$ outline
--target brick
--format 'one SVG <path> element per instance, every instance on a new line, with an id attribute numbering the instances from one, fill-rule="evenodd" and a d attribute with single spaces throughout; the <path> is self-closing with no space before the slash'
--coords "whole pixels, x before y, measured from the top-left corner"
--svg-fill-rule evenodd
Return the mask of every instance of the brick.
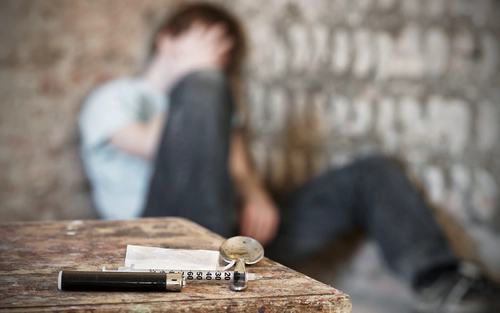
<path id="1" fill-rule="evenodd" d="M 309 65 L 312 59 L 312 49 L 310 49 L 311 46 L 310 35 L 307 29 L 304 25 L 298 24 L 294 24 L 289 27 L 288 31 L 288 35 L 290 42 L 292 50 L 293 56 L 290 66 L 295 70 L 305 70 Z"/>
<path id="2" fill-rule="evenodd" d="M 355 55 L 353 67 L 353 74 L 359 78 L 362 78 L 367 76 L 372 68 L 375 58 L 374 54 L 375 48 L 373 44 L 371 33 L 365 29 L 358 29 L 354 34 Z"/>
<path id="3" fill-rule="evenodd" d="M 467 145 L 471 128 L 470 111 L 466 102 L 458 99 L 446 100 L 439 97 L 430 97 L 428 104 L 428 112 L 429 122 L 428 131 L 430 135 L 429 138 L 433 148 L 450 153 L 456 156 L 463 153 Z"/>
<path id="4" fill-rule="evenodd" d="M 475 52 L 476 46 L 473 35 L 470 30 L 464 29 L 458 31 L 452 38 L 451 54 L 450 67 L 450 71 L 454 76 L 469 77 L 473 70 L 474 64 L 470 62 L 471 57 L 473 56 Z"/>
<path id="5" fill-rule="evenodd" d="M 481 77 L 486 80 L 492 78 L 499 73 L 500 47 L 498 39 L 494 37 L 492 33 L 483 33 L 480 39 L 480 43 L 483 54 L 481 65 Z"/>
<path id="6" fill-rule="evenodd" d="M 462 154 L 467 146 L 471 128 L 471 117 L 470 110 L 467 103 L 460 99 L 453 99 L 448 104 L 446 112 L 447 120 L 441 125 L 443 132 L 447 134 L 450 150 L 454 155 L 458 155 Z"/>
<path id="7" fill-rule="evenodd" d="M 422 51 L 421 36 L 421 28 L 413 24 L 414 25 L 409 25 L 403 28 L 400 36 L 397 41 L 392 70 L 391 72 L 398 77 L 418 78 L 422 76 L 425 70 L 424 60 Z"/>
<path id="8" fill-rule="evenodd" d="M 453 188 L 460 192 L 465 193 L 470 188 L 471 184 L 471 177 L 469 169 L 465 166 L 461 164 L 453 164 L 450 170 L 451 183 L 452 187 Z"/>
<path id="9" fill-rule="evenodd" d="M 291 98 L 292 100 L 291 105 L 293 106 L 289 107 L 292 109 L 290 113 L 292 114 L 293 118 L 298 119 L 300 119 L 310 110 L 309 105 L 308 99 L 308 95 L 305 91 L 301 90 L 294 90 L 292 93 Z"/>
<path id="10" fill-rule="evenodd" d="M 399 110 L 399 117 L 402 124 L 405 130 L 405 136 L 410 140 L 415 140 L 414 136 L 415 137 L 419 137 L 423 130 L 422 114 L 421 110 L 421 106 L 417 99 L 407 96 L 400 99 Z"/>
<path id="11" fill-rule="evenodd" d="M 273 74 L 274 77 L 278 77 L 282 75 L 286 72 L 288 65 L 288 61 L 289 55 L 287 49 L 285 45 L 281 40 L 277 40 L 274 44 L 272 50 L 271 48 L 272 57 L 269 63 L 269 67 L 265 66 L 263 70 L 266 70 Z"/>
<path id="12" fill-rule="evenodd" d="M 288 2 L 288 5 L 291 5 L 300 13 L 302 20 L 308 23 L 316 21 L 322 17 L 324 13 L 325 6 L 325 2 L 321 1 L 308 2 L 304 2 L 300 0 L 292 0 Z M 283 7 L 283 3 L 279 4 L 279 6 Z M 286 1 L 284 4 L 286 5 Z M 280 2 L 276 1 L 278 3 Z"/>
<path id="13" fill-rule="evenodd" d="M 334 99 L 335 118 L 335 122 L 336 130 L 341 131 L 339 132 L 344 132 L 346 128 L 350 110 L 350 104 L 349 102 L 346 98 L 340 97 Z"/>
<path id="14" fill-rule="evenodd" d="M 498 107 L 494 105 L 488 101 L 482 101 L 479 105 L 475 124 L 476 128 L 476 141 L 478 148 L 481 152 L 488 152 L 492 150 L 498 143 L 498 139 L 500 138 L 500 113 Z"/>
<path id="15" fill-rule="evenodd" d="M 330 36 L 330 32 L 329 28 L 324 25 L 317 24 L 319 25 L 313 25 L 312 30 L 312 38 L 314 43 L 312 47 L 313 54 L 311 64 L 310 66 L 316 69 L 322 69 L 328 64 L 329 60 L 330 53 L 331 53 L 328 45 L 328 41 Z"/>
<path id="16" fill-rule="evenodd" d="M 393 50 L 394 52 L 394 42 L 391 36 L 387 33 L 383 32 L 379 32 L 376 37 L 376 58 L 377 56 L 376 65 L 376 79 L 387 79 L 391 77 L 392 65 L 394 61 Z"/>
<path id="17" fill-rule="evenodd" d="M 354 101 L 355 115 L 355 119 L 351 127 L 351 134 L 356 135 L 366 134 L 370 128 L 372 124 L 372 111 L 373 109 L 372 104 L 368 99 L 359 98 Z"/>
<path id="18" fill-rule="evenodd" d="M 352 27 L 357 27 L 361 24 L 363 16 L 358 12 L 350 12 L 347 14 L 347 18 L 346 20 L 348 25 Z"/>
<path id="19" fill-rule="evenodd" d="M 336 99 L 336 97 L 331 95 L 327 95 L 327 98 L 325 98 L 323 115 L 323 119 L 325 124 L 325 129 L 326 133 L 331 134 L 332 134 L 334 130 L 339 126 L 335 125 L 337 124 L 336 116 L 337 112 L 335 105 Z"/>
<path id="20" fill-rule="evenodd" d="M 276 56 L 277 52 L 274 52 L 273 49 L 269 49 L 269 43 L 275 41 L 272 34 L 272 30 L 267 27 L 261 27 L 263 21 L 259 19 L 249 21 L 248 29 L 252 29 L 252 31 L 248 33 L 250 47 L 263 47 L 260 49 L 252 49 L 252 53 L 249 53 L 248 58 L 248 66 L 252 68 L 252 73 L 261 78 L 269 77 L 273 74 L 270 70 L 273 66 L 273 56 Z M 289 63 L 289 58 L 288 53 L 282 56 L 285 58 L 284 62 Z M 261 66 L 261 64 L 266 64 L 266 67 Z M 281 41 L 276 44 L 280 45 Z"/>
<path id="21" fill-rule="evenodd" d="M 401 128 L 401 132 L 399 141 L 400 145 L 399 149 L 404 150 L 406 159 L 413 163 L 421 163 L 425 161 L 429 153 L 426 148 L 429 146 L 429 136 L 427 129 L 426 120 L 423 118 L 422 107 L 420 103 L 416 98 L 405 96 L 400 100 L 398 113 L 399 121 L 399 125 Z"/>
<path id="22" fill-rule="evenodd" d="M 266 103 L 265 98 L 265 91 L 262 85 L 254 80 L 250 80 L 247 86 L 247 93 L 249 108 L 249 117 L 252 128 L 258 131 L 262 128 L 262 124 L 263 118 L 265 114 L 265 107 Z"/>
<path id="23" fill-rule="evenodd" d="M 334 50 L 332 62 L 333 68 L 336 73 L 341 74 L 345 73 L 349 67 L 351 60 L 350 56 L 352 51 L 351 45 L 350 36 L 346 30 L 338 29 L 334 34 Z"/>
<path id="24" fill-rule="evenodd" d="M 426 73 L 427 73 L 433 76 L 439 76 L 445 74 L 448 64 L 448 58 L 450 51 L 449 42 L 448 38 L 442 29 L 436 28 L 430 28 L 425 35 L 426 58 L 425 59 L 426 69 Z"/>
<path id="25" fill-rule="evenodd" d="M 268 107 L 269 116 L 267 117 L 268 121 L 267 125 L 273 133 L 277 134 L 283 130 L 286 122 L 288 107 L 287 103 L 286 96 L 283 89 L 275 88 L 270 90 L 267 103 Z"/>
<path id="26" fill-rule="evenodd" d="M 316 130 L 319 136 L 325 136 L 331 129 L 331 125 L 329 125 L 329 121 L 326 117 L 329 112 L 327 111 L 329 110 L 327 96 L 325 93 L 317 93 L 313 95 L 312 100 L 311 106 L 312 116 L 313 117 Z"/>
<path id="27" fill-rule="evenodd" d="M 470 202 L 468 198 L 470 193 L 471 187 L 471 174 L 469 169 L 463 165 L 458 163 L 452 165 L 450 169 L 450 187 L 448 191 L 448 195 L 445 202 L 445 207 L 450 214 L 462 222 L 466 221 L 467 217 L 466 208 L 467 203 Z"/>
<path id="28" fill-rule="evenodd" d="M 425 184 L 430 200 L 435 204 L 440 204 L 444 198 L 445 192 L 445 187 L 444 174 L 442 170 L 438 167 L 433 165 L 429 165 L 424 168 L 423 173 L 423 180 Z"/>
<path id="29" fill-rule="evenodd" d="M 475 168 L 473 172 L 474 181 L 473 198 L 473 208 L 475 213 L 478 217 L 484 221 L 489 221 L 493 219 L 495 214 L 496 204 L 498 200 L 498 183 L 492 175 L 486 170 L 482 168 Z"/>
<path id="30" fill-rule="evenodd" d="M 376 124 L 376 130 L 382 140 L 383 145 L 385 150 L 389 152 L 394 152 L 398 145 L 398 138 L 397 133 L 395 126 L 396 111 L 395 110 L 395 103 L 394 99 L 384 97 L 377 102 L 378 106 L 378 112 Z"/>
<path id="31" fill-rule="evenodd" d="M 475 45 L 473 35 L 470 30 L 466 29 L 460 29 L 453 37 L 453 48 L 455 53 L 466 56 L 470 56 L 473 52 L 475 48 Z"/>
<path id="32" fill-rule="evenodd" d="M 466 203 L 470 202 L 466 198 L 463 193 L 454 188 L 447 191 L 443 200 L 442 209 L 446 210 L 446 212 L 452 216 L 457 222 L 462 223 L 466 223 L 468 218 L 467 213 Z"/>
<path id="33" fill-rule="evenodd" d="M 427 99 L 427 104 L 426 113 L 428 122 L 428 132 L 434 135 L 430 137 L 429 143 L 432 149 L 439 149 L 444 142 L 444 140 L 439 121 L 445 118 L 445 113 L 443 109 L 445 101 L 441 96 L 432 95 Z"/>

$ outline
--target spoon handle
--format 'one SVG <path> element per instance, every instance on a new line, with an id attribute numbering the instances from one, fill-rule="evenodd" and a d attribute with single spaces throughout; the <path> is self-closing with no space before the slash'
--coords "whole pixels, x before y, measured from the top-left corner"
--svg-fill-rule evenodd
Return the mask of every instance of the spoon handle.
<path id="1" fill-rule="evenodd" d="M 248 285 L 248 278 L 247 273 L 245 267 L 245 262 L 243 259 L 240 259 L 236 260 L 236 265 L 234 271 L 233 281 L 229 283 L 229 288 L 234 291 L 242 291 L 247 289 Z"/>

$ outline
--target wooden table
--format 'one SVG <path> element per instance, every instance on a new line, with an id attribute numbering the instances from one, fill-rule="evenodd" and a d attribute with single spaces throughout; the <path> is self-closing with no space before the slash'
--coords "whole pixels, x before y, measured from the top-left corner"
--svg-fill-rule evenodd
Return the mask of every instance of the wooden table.
<path id="1" fill-rule="evenodd" d="M 94 292 L 58 291 L 57 286 L 58 271 L 63 270 L 100 270 L 104 266 L 109 269 L 114 269 L 124 264 L 125 254 L 127 244 L 169 248 L 217 250 L 224 239 L 200 226 L 184 219 L 174 218 L 156 218 L 125 221 L 77 221 L 0 223 L 0 311 L 30 312 L 61 311 L 81 312 L 86 311 L 175 312 L 221 312 L 351 312 L 351 304 L 349 296 L 331 287 L 265 258 L 257 264 L 250 266 L 248 270 L 262 275 L 263 279 L 249 282 L 249 288 L 243 292 L 231 292 L 225 284 L 190 283 L 180 292 Z"/>

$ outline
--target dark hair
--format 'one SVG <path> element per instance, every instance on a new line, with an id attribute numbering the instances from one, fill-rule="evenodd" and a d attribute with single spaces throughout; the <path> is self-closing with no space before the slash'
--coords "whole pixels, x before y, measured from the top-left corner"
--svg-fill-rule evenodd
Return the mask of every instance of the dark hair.
<path id="1" fill-rule="evenodd" d="M 246 41 L 244 32 L 240 23 L 234 16 L 222 8 L 208 3 L 196 3 L 184 5 L 176 11 L 165 19 L 159 26 L 153 36 L 148 55 L 148 60 L 157 52 L 157 38 L 162 34 L 169 34 L 174 36 L 178 36 L 189 29 L 195 22 L 200 22 L 207 25 L 222 24 L 226 27 L 227 34 L 233 41 L 233 46 L 230 51 L 229 56 L 229 61 L 226 70 L 228 74 L 231 78 L 239 78 L 243 61 L 245 56 L 246 48 Z"/>

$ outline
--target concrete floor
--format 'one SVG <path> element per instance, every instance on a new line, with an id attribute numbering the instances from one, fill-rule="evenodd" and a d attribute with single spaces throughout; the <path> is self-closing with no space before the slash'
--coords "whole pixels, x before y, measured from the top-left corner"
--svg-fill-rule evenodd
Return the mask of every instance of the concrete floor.
<path id="1" fill-rule="evenodd" d="M 330 283 L 333 287 L 341 290 L 350 295 L 353 306 L 353 313 L 411 313 L 413 296 L 411 291 L 405 283 L 396 277 L 387 268 L 381 260 L 377 247 L 371 243 L 364 244 L 355 256 L 353 260 L 339 276 Z"/>
<path id="2" fill-rule="evenodd" d="M 370 242 L 365 242 L 355 251 L 354 255 L 349 256 L 343 260 L 331 262 L 326 260 L 316 261 L 309 264 L 304 268 L 299 270 L 310 276 L 346 293 L 350 295 L 353 306 L 353 313 L 412 313 L 412 293 L 406 284 L 389 271 L 389 270 L 383 262 L 377 246 Z"/>
<path id="3" fill-rule="evenodd" d="M 353 305 L 353 313 L 412 313 L 413 294 L 407 284 L 390 271 L 384 262 L 380 250 L 376 244 L 364 238 L 362 234 L 353 231 L 353 234 L 346 236 L 324 253 L 314 258 L 298 270 L 303 273 L 332 286 L 350 295 Z M 481 242 L 481 246 L 477 248 L 478 253 L 484 261 L 483 268 L 489 276 L 500 284 L 500 261 L 499 236 L 481 228 L 471 234 L 476 241 Z"/>

